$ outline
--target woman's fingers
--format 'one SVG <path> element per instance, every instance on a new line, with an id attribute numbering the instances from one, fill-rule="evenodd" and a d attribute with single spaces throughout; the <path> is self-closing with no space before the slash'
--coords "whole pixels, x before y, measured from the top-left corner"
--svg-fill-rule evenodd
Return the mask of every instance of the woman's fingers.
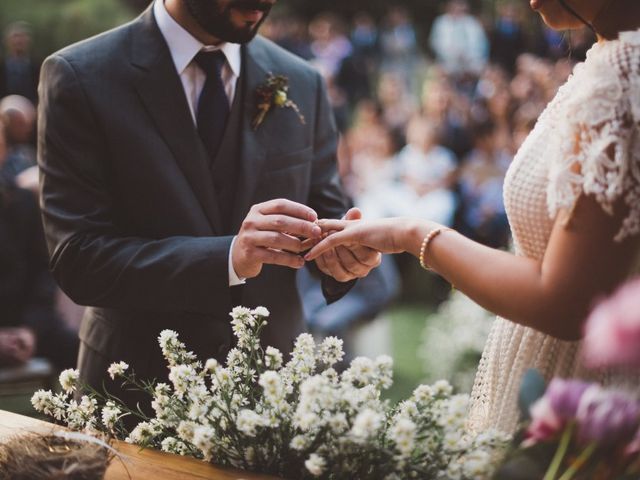
<path id="1" fill-rule="evenodd" d="M 350 220 L 350 221 L 363 219 L 362 218 L 362 213 L 360 209 L 356 207 L 353 208 L 352 208 L 345 214 L 344 219 L 345 220 Z"/>
<path id="2" fill-rule="evenodd" d="M 306 239 L 301 242 L 301 252 L 305 252 L 309 251 L 312 247 L 319 243 L 320 240 L 312 238 L 308 238 L 310 239 Z"/>
<path id="3" fill-rule="evenodd" d="M 322 230 L 323 233 L 334 231 L 341 231 L 345 229 L 349 223 L 354 222 L 351 220 L 342 220 L 328 219 L 318 220 L 317 224 Z"/>
<path id="4" fill-rule="evenodd" d="M 311 249 L 309 253 L 305 256 L 305 260 L 310 261 L 314 260 L 330 250 L 331 250 L 340 245 L 349 244 L 352 240 L 353 236 L 351 232 L 347 231 L 340 231 L 330 235 L 323 240 Z"/>

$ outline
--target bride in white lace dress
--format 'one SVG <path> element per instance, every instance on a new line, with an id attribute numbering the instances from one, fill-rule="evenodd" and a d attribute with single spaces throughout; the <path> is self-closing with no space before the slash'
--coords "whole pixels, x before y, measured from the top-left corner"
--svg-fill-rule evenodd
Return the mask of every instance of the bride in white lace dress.
<path id="1" fill-rule="evenodd" d="M 599 40 L 547 108 L 513 161 L 505 179 L 504 195 L 515 247 L 515 254 L 489 249 L 434 223 L 404 218 L 369 221 L 322 221 L 323 230 L 334 232 L 310 252 L 308 260 L 340 244 L 362 244 L 387 253 L 410 252 L 481 305 L 499 315 L 489 337 L 476 378 L 470 424 L 475 431 L 490 427 L 513 433 L 519 419 L 517 396 L 523 373 L 530 368 L 537 368 L 547 377 L 587 377 L 591 375 L 581 364 L 579 353 L 583 322 L 595 300 L 622 282 L 633 272 L 640 249 L 640 29 L 640 0 L 531 0 L 531 5 L 553 29 L 581 28 L 585 23 L 597 33 Z M 608 381 L 603 372 L 598 380 Z"/>

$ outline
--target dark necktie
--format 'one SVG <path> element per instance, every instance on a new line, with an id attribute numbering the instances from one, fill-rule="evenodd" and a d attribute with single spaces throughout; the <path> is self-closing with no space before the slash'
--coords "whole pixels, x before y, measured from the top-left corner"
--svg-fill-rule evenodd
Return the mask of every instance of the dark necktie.
<path id="1" fill-rule="evenodd" d="M 222 77 L 222 69 L 226 59 L 223 52 L 218 50 L 211 52 L 202 51 L 197 54 L 194 60 L 206 75 L 206 80 L 198 101 L 197 120 L 198 132 L 210 157 L 210 162 L 214 162 L 223 137 L 230 110 L 228 98 L 226 94 Z"/>

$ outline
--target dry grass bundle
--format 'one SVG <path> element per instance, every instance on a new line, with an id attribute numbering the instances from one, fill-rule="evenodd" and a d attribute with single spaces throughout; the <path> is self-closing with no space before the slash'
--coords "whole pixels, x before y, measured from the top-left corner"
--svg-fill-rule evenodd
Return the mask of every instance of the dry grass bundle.
<path id="1" fill-rule="evenodd" d="M 41 436 L 37 435 L 28 435 L 15 438 L 0 446 L 0 480 L 98 480 L 103 479 L 111 457 L 107 448 L 96 443 L 70 440 L 54 435 Z"/>

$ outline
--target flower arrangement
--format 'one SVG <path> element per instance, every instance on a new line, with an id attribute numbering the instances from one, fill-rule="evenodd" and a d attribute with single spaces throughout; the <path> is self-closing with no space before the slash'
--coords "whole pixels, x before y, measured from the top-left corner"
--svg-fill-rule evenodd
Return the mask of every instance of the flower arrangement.
<path id="1" fill-rule="evenodd" d="M 458 392 L 470 392 L 485 343 L 495 316 L 481 307 L 461 292 L 456 290 L 452 292 L 449 298 L 439 306 L 438 311 L 428 316 L 418 354 L 423 360 L 423 367 L 426 374 L 426 381 L 430 382 L 440 378 L 447 378 Z"/>
<path id="2" fill-rule="evenodd" d="M 31 400 L 35 408 L 76 429 L 105 432 L 134 444 L 181 455 L 188 455 L 221 465 L 272 474 L 287 478 L 472 479 L 489 477 L 500 458 L 508 439 L 491 431 L 474 437 L 465 432 L 468 396 L 452 394 L 452 387 L 445 381 L 419 386 L 408 400 L 393 406 L 381 398 L 381 392 L 392 385 L 392 359 L 384 355 L 375 359 L 357 358 L 340 374 L 333 367 L 343 359 L 342 341 L 334 337 L 325 338 L 318 346 L 309 334 L 299 335 L 289 361 L 285 362 L 281 352 L 268 346 L 264 351 L 258 339 L 269 315 L 266 309 L 235 308 L 231 314 L 237 346 L 229 353 L 225 367 L 212 359 L 203 364 L 181 343 L 175 331 L 161 332 L 159 343 L 169 367 L 169 383 L 147 384 L 136 379 L 125 363 L 114 363 L 108 373 L 129 386 L 148 392 L 155 416 L 149 418 L 120 404 L 113 398 L 93 392 L 81 398 L 79 403 L 70 398 L 80 387 L 76 370 L 61 373 L 62 393 L 38 391 Z M 134 429 L 127 432 L 122 419 L 133 414 L 141 420 Z"/>
<path id="3" fill-rule="evenodd" d="M 517 479 L 569 480 L 574 479 L 605 480 L 618 480 L 640 478 L 640 399 L 637 382 L 629 388 L 615 387 L 606 388 L 598 384 L 577 380 L 553 379 L 541 396 L 530 393 L 543 381 L 538 375 L 529 373 L 523 384 L 522 398 L 529 398 L 529 402 L 524 402 L 530 422 L 520 436 L 522 442 L 502 468 L 498 478 Z M 623 287 L 610 298 L 600 303 L 593 311 L 586 323 L 583 357 L 587 365 L 606 369 L 613 380 L 618 367 L 624 369 L 627 380 L 631 371 L 640 369 L 640 278 Z M 528 471 L 527 475 L 515 475 L 516 471 Z"/>

